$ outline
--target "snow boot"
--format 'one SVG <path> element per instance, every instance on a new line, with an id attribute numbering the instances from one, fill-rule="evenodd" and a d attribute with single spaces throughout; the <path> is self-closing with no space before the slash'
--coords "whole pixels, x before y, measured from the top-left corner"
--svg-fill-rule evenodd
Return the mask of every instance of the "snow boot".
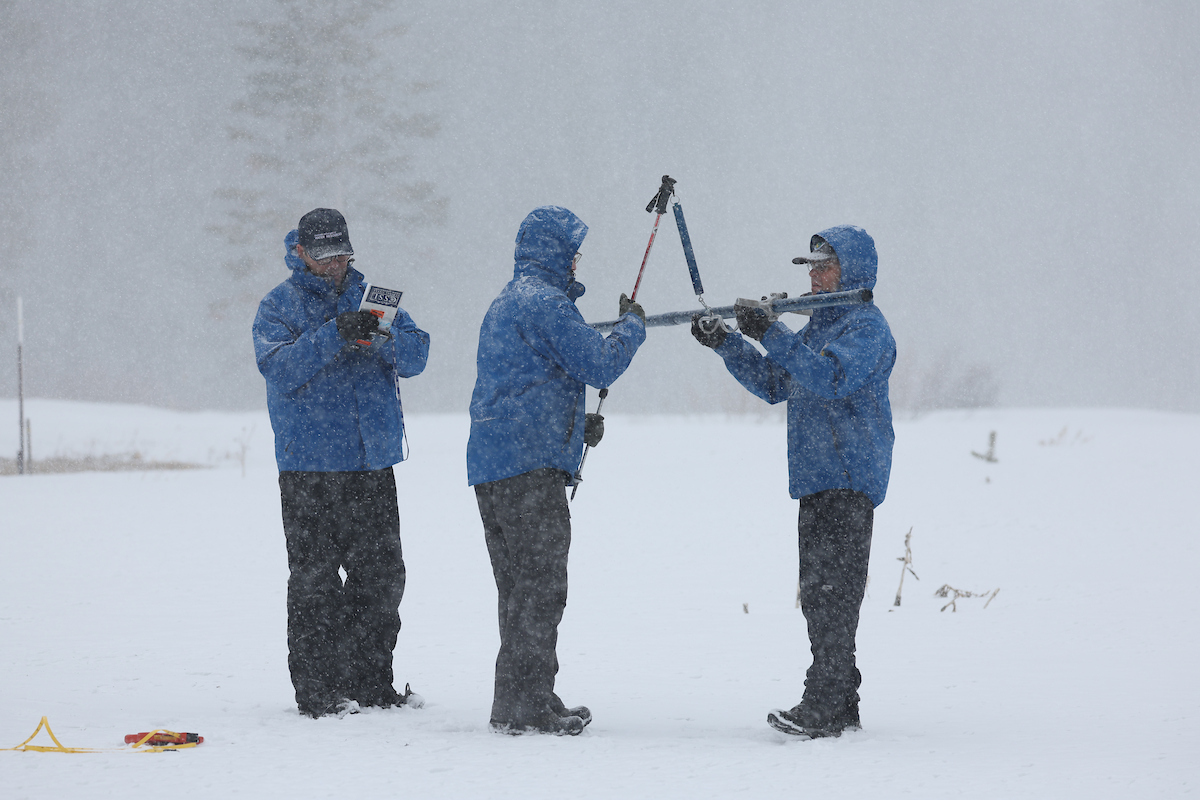
<path id="1" fill-rule="evenodd" d="M 552 708 L 559 717 L 578 717 L 582 720 L 585 727 L 592 721 L 592 714 L 589 708 L 585 706 L 580 706 L 568 708 L 554 695 L 552 698 Z"/>
<path id="2" fill-rule="evenodd" d="M 412 708 L 422 708 L 425 704 L 425 699 L 420 695 L 412 691 L 410 685 L 406 684 L 404 694 L 397 692 L 391 685 L 368 691 L 360 691 L 353 693 L 360 706 L 387 709 L 402 706 L 408 706 Z"/>
<path id="3" fill-rule="evenodd" d="M 581 734 L 587 723 L 581 718 L 577 716 L 559 716 L 555 714 L 550 714 L 535 723 L 521 723 L 492 719 L 489 724 L 493 732 L 516 736 L 534 734 L 549 734 L 561 736 L 575 736 Z"/>
<path id="4" fill-rule="evenodd" d="M 784 733 L 810 739 L 832 737 L 840 737 L 843 732 L 861 730 L 858 703 L 850 703 L 835 711 L 816 708 L 803 702 L 789 710 L 774 710 L 768 714 L 767 721 L 772 728 Z"/>
<path id="5" fill-rule="evenodd" d="M 592 712 L 585 706 L 577 706 L 565 710 L 561 715 L 564 717 L 577 717 L 581 719 L 585 727 L 591 723 L 592 719 Z"/>
<path id="6" fill-rule="evenodd" d="M 403 704 L 411 708 L 418 709 L 424 707 L 426 702 L 423 696 L 412 691 L 410 685 L 406 683 L 405 692 L 401 699 Z"/>
<path id="7" fill-rule="evenodd" d="M 358 702 L 342 697 L 325 697 L 321 698 L 308 698 L 297 703 L 300 714 L 314 719 L 330 716 L 341 718 L 349 714 L 359 713 L 360 708 Z"/>

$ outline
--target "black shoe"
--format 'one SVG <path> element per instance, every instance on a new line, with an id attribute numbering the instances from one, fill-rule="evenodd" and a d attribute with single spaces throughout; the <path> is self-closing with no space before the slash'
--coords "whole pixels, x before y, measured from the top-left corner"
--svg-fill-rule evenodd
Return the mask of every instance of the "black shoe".
<path id="1" fill-rule="evenodd" d="M 577 717 L 581 719 L 585 727 L 591 723 L 592 719 L 592 712 L 585 706 L 577 706 L 565 710 L 562 716 L 567 717 Z"/>
<path id="2" fill-rule="evenodd" d="M 402 703 L 402 697 L 391 685 L 386 686 L 360 687 L 350 689 L 348 693 L 362 708 L 390 708 Z"/>
<path id="3" fill-rule="evenodd" d="M 345 715 L 359 713 L 359 704 L 353 700 L 342 697 L 328 697 L 324 698 L 311 698 L 297 703 L 300 714 L 314 719 L 329 716 L 344 717 Z"/>
<path id="4" fill-rule="evenodd" d="M 552 715 L 535 723 L 526 723 L 506 721 L 492 719 L 489 726 L 493 732 L 510 735 L 549 734 L 561 736 L 574 736 L 579 735 L 587 724 L 579 716 L 562 716 Z"/>
<path id="5" fill-rule="evenodd" d="M 591 723 L 592 719 L 592 713 L 588 707 L 584 706 L 580 706 L 568 708 L 559 701 L 558 704 L 559 707 L 554 709 L 559 717 L 578 717 L 582 720 L 585 727 Z M 552 699 L 557 700 L 556 696 Z"/>
<path id="6" fill-rule="evenodd" d="M 399 702 L 395 705 L 402 705 L 417 709 L 424 707 L 426 701 L 423 696 L 412 691 L 410 685 L 406 683 L 404 695 L 399 695 Z"/>
<path id="7" fill-rule="evenodd" d="M 376 707 L 385 709 L 402 706 L 408 706 L 412 708 L 422 708 L 426 703 L 422 696 L 412 691 L 410 685 L 406 684 L 404 694 L 397 692 L 391 685 L 369 690 L 359 690 L 352 693 L 360 706 L 369 707 Z"/>
<path id="8" fill-rule="evenodd" d="M 843 732 L 861 730 L 858 703 L 850 703 L 835 711 L 831 712 L 826 709 L 818 709 L 803 702 L 789 710 L 774 710 L 768 714 L 767 721 L 770 726 L 784 733 L 811 739 L 831 737 L 840 737 Z"/>

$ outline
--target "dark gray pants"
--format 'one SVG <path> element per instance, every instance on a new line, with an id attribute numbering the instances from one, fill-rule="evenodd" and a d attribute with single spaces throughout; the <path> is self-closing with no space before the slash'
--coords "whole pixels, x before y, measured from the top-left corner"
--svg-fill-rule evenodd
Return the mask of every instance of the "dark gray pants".
<path id="1" fill-rule="evenodd" d="M 397 610 L 404 592 L 406 574 L 400 539 L 396 485 L 391 467 L 382 470 L 362 472 L 281 472 L 279 480 L 290 574 L 287 593 L 289 666 L 298 704 L 303 709 L 346 697 L 372 706 L 387 698 L 393 683 L 393 654 L 401 624 Z M 338 567 L 346 572 L 344 585 Z"/>
<path id="2" fill-rule="evenodd" d="M 475 491 L 498 592 L 498 611 L 501 645 L 496 661 L 492 722 L 517 726 L 539 726 L 561 713 L 564 705 L 553 691 L 559 663 L 556 656 L 557 630 L 567 601 L 567 563 L 571 536 L 570 515 L 565 494 L 565 474 L 561 470 L 546 468 L 505 479 L 477 485 Z"/>
<path id="3" fill-rule="evenodd" d="M 846 707 L 857 707 L 861 677 L 855 661 L 856 633 L 866 585 L 873 524 L 873 504 L 863 493 L 839 489 L 821 492 L 801 498 L 799 512 L 800 600 L 807 623 L 813 661 L 805 680 L 804 704 L 819 710 L 835 713 Z"/>

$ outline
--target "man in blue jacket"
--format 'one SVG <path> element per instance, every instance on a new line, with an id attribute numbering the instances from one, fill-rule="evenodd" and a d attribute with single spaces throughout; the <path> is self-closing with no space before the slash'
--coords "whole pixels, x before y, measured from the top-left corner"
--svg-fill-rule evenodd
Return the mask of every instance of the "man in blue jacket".
<path id="1" fill-rule="evenodd" d="M 490 722 L 492 730 L 515 734 L 528 733 L 579 734 L 592 718 L 587 707 L 567 708 L 555 692 L 557 630 L 567 599 L 567 564 L 571 530 L 566 491 L 579 464 L 585 443 L 595 447 L 603 433 L 602 418 L 585 412 L 585 386 L 607 387 L 625 371 L 646 335 L 642 307 L 621 295 L 619 321 L 607 339 L 587 325 L 574 302 L 585 290 L 574 278 L 587 226 L 566 208 L 547 206 L 534 209 L 521 224 L 516 240 L 514 276 L 492 303 L 481 326 L 477 359 L 477 380 L 470 405 L 471 429 L 467 452 L 468 482 L 474 486 L 497 587 L 501 647 L 496 661 L 494 698 Z"/>
<path id="2" fill-rule="evenodd" d="M 353 253 L 345 220 L 337 210 L 320 208 L 307 213 L 285 239 L 285 261 L 293 274 L 262 299 L 252 328 L 257 364 L 266 381 L 268 407 L 273 428 L 290 575 L 287 594 L 289 665 L 299 712 L 313 718 L 346 712 L 360 706 L 422 705 L 420 696 L 394 689 L 392 656 L 401 624 L 398 609 L 406 585 L 393 465 L 403 460 L 404 428 L 398 380 L 420 374 L 426 366 L 430 339 L 401 308 L 387 332 L 371 312 L 358 310 L 365 288 L 363 275 L 351 267 Z"/>
<path id="3" fill-rule="evenodd" d="M 722 357 L 728 370 L 745 388 L 771 404 L 787 401 L 790 494 L 799 501 L 800 600 L 807 623 L 813 661 L 807 673 L 802 702 L 790 709 L 770 712 L 767 723 L 786 733 L 809 737 L 835 736 L 860 727 L 858 688 L 862 680 L 855 662 L 855 637 L 866 583 L 874 510 L 884 499 L 889 479 L 894 438 L 887 383 L 896 358 L 895 342 L 884 316 L 873 303 L 813 310 L 810 322 L 796 334 L 763 308 L 738 306 L 738 334 L 693 320 L 692 335 Z M 809 266 L 812 294 L 875 287 L 877 257 L 873 239 L 861 228 L 845 225 L 827 229 L 812 237 L 809 254 L 792 260 Z M 746 340 L 747 336 L 761 342 L 765 355 Z"/>

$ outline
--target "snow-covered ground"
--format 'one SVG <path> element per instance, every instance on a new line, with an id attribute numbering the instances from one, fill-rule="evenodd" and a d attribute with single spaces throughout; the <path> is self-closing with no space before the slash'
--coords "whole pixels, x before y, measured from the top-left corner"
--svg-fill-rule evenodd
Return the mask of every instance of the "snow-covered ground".
<path id="1" fill-rule="evenodd" d="M 410 416 L 412 459 L 397 468 L 408 579 L 395 672 L 428 699 L 428 706 L 311 720 L 296 713 L 286 667 L 285 560 L 270 428 L 265 413 L 175 413 L 155 409 L 31 400 L 34 457 L 116 455 L 211 464 L 202 470 L 50 474 L 0 479 L 0 748 L 19 744 L 45 714 L 65 746 L 115 749 L 92 754 L 0 752 L 0 797 L 9 798 L 144 796 L 561 798 L 776 797 L 1158 798 L 1200 794 L 1196 514 L 1200 416 L 1122 410 L 995 410 L 939 413 L 899 423 L 889 499 L 877 510 L 870 582 L 859 635 L 864 731 L 833 740 L 792 740 L 766 727 L 766 711 L 798 702 L 808 658 L 803 619 L 796 606 L 795 502 L 787 498 L 784 425 L 764 418 L 623 418 L 615 407 L 575 502 L 569 606 L 561 629 L 559 692 L 568 704 L 588 704 L 596 720 L 580 738 L 497 736 L 487 729 L 496 634 L 494 588 L 472 493 L 464 484 L 465 416 Z M 192 750 L 154 755 L 121 751 L 123 734 L 157 728 L 200 732 L 206 743 Z M 0 454 L 16 453 L 16 403 L 0 400 Z M 952 613 L 934 592 L 944 584 L 975 593 L 999 589 L 993 600 L 964 598 Z M 908 530 L 917 579 L 905 578 L 902 607 L 893 607 Z M 987 451 L 989 432 L 996 431 L 995 464 L 970 455 Z"/>

